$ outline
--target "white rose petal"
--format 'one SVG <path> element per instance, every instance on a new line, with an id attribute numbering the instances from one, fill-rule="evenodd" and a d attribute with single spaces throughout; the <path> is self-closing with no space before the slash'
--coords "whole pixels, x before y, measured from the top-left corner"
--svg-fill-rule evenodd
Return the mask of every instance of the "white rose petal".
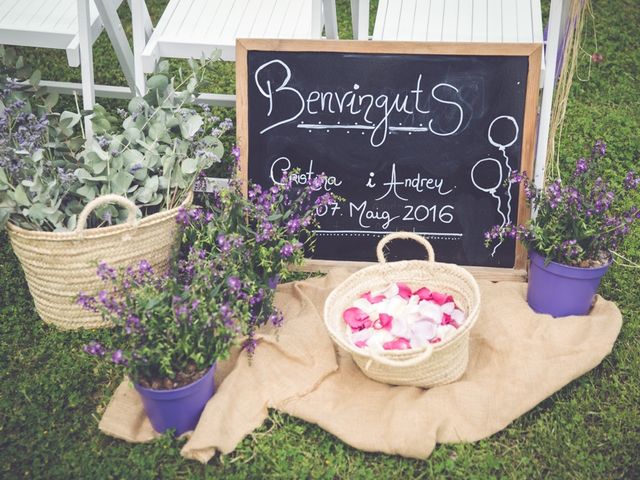
<path id="1" fill-rule="evenodd" d="M 455 303 L 451 302 L 449 302 L 441 306 L 442 311 L 443 313 L 451 315 L 455 308 Z"/>
<path id="2" fill-rule="evenodd" d="M 466 320 L 466 318 L 465 313 L 458 309 L 456 309 L 451 313 L 451 317 L 457 324 L 462 325 Z"/>

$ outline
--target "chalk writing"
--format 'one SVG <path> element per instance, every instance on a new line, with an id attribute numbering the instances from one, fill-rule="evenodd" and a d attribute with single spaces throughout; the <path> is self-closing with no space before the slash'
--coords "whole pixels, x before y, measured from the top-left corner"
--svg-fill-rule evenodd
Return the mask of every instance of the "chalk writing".
<path id="1" fill-rule="evenodd" d="M 460 130 L 464 119 L 464 110 L 460 101 L 455 101 L 459 96 L 459 88 L 448 83 L 440 82 L 433 86 L 425 99 L 425 90 L 422 84 L 424 75 L 418 74 L 414 87 L 406 93 L 372 93 L 361 91 L 361 84 L 355 83 L 346 91 L 337 89 L 332 91 L 311 90 L 306 92 L 291 84 L 292 73 L 290 67 L 282 60 L 276 58 L 258 67 L 254 75 L 254 80 L 257 90 L 269 102 L 266 114 L 270 122 L 260 130 L 260 134 L 264 134 L 278 127 L 295 122 L 302 116 L 311 117 L 320 113 L 342 115 L 359 118 L 362 124 L 354 121 L 345 125 L 337 121 L 333 124 L 311 123 L 307 120 L 300 120 L 296 127 L 310 132 L 314 130 L 364 130 L 370 132 L 369 140 L 372 147 L 379 147 L 384 144 L 390 132 L 429 133 L 442 137 L 454 135 Z M 431 100 L 448 110 L 442 116 L 453 117 L 455 122 L 447 128 L 436 127 L 431 109 L 425 109 Z M 395 113 L 405 115 L 424 116 L 428 126 L 396 126 L 390 124 L 390 116 Z M 284 118 L 277 115 L 279 104 L 295 105 Z M 272 85 L 273 78 L 279 79 L 276 85 Z"/>

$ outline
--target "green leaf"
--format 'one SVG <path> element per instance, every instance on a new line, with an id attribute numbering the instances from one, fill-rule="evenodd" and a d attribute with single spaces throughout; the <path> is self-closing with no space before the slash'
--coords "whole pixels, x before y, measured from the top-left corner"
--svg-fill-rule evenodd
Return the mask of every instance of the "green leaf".
<path id="1" fill-rule="evenodd" d="M 164 138 L 167 134 L 166 126 L 159 122 L 152 124 L 149 129 L 149 137 L 154 140 L 158 141 Z"/>
<path id="2" fill-rule="evenodd" d="M 181 166 L 182 172 L 187 175 L 188 175 L 192 174 L 196 172 L 198 168 L 198 160 L 195 158 L 187 158 L 182 162 Z"/>
<path id="3" fill-rule="evenodd" d="M 89 201 L 94 199 L 95 198 L 97 194 L 97 190 L 94 186 L 87 184 L 86 184 L 77 189 L 76 193 L 81 196 L 85 198 Z"/>
<path id="4" fill-rule="evenodd" d="M 42 77 L 40 70 L 34 70 L 32 74 L 29 79 L 29 83 L 34 87 L 38 87 Z"/>
<path id="5" fill-rule="evenodd" d="M 49 109 L 53 109 L 58 102 L 59 100 L 59 94 L 55 92 L 51 92 L 44 98 L 44 102 L 45 106 Z"/>
<path id="6" fill-rule="evenodd" d="M 184 122 L 180 124 L 180 128 L 182 135 L 185 139 L 191 139 L 197 132 L 203 124 L 203 119 L 198 115 L 192 115 Z"/>
<path id="7" fill-rule="evenodd" d="M 148 89 L 163 90 L 168 86 L 169 82 L 168 77 L 162 74 L 157 74 L 150 77 L 147 81 L 147 85 Z"/>
<path id="8" fill-rule="evenodd" d="M 70 129 L 74 127 L 81 119 L 81 115 L 77 113 L 68 111 L 64 111 L 60 116 L 60 125 L 66 129 Z"/>
<path id="9" fill-rule="evenodd" d="M 113 193 L 121 194 L 125 194 L 129 188 L 134 178 L 131 174 L 127 172 L 121 171 L 116 174 L 111 180 L 111 188 Z"/>
<path id="10" fill-rule="evenodd" d="M 20 183 L 16 188 L 14 192 L 14 198 L 18 205 L 23 206 L 29 206 L 32 204 L 31 203 L 24 188 Z"/>

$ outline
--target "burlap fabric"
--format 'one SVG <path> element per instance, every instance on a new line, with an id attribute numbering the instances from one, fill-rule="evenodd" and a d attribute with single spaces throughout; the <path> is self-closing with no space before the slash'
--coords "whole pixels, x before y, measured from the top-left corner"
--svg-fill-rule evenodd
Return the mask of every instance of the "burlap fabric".
<path id="1" fill-rule="evenodd" d="M 322 322 L 323 302 L 330 291 L 347 276 L 347 272 L 338 270 L 328 276 L 280 286 L 275 300 L 285 313 L 285 324 L 277 336 L 265 331 L 251 366 L 243 353 L 221 364 L 216 374 L 218 390 L 205 409 L 199 423 L 182 450 L 182 456 L 206 462 L 217 452 L 228 453 L 249 433 L 263 423 L 271 407 L 318 425 L 357 449 L 421 458 L 428 457 L 437 443 L 476 441 L 496 433 L 559 389 L 599 364 L 611 350 L 621 328 L 621 313 L 614 304 L 599 298 L 589 316 L 557 319 L 533 313 L 525 302 L 526 284 L 480 282 L 482 305 L 480 318 L 471 332 L 469 366 L 461 379 L 454 383 L 425 390 L 414 387 L 391 387 L 366 378 L 347 354 L 335 350 Z M 125 380 L 117 389 L 100 423 L 100 429 L 106 434 L 132 442 L 148 441 L 157 436 L 145 416 L 141 402 L 129 382 Z"/>

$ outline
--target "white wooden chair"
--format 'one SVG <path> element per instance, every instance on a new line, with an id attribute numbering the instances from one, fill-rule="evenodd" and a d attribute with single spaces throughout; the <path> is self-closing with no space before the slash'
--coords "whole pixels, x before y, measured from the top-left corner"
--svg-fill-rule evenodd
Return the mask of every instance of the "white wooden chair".
<path id="1" fill-rule="evenodd" d="M 543 32 L 540 0 L 379 0 L 376 15 L 372 39 L 390 41 L 464 42 L 511 43 L 543 43 Z M 546 50 L 542 60 L 540 82 L 542 90 L 534 178 L 537 185 L 543 185 L 546 155 L 558 49 L 561 43 L 562 27 L 565 23 L 569 0 L 551 0 Z M 354 39 L 368 39 L 370 0 L 351 0 Z"/>
<path id="2" fill-rule="evenodd" d="M 220 48 L 222 60 L 235 61 L 235 38 L 306 39 L 320 39 L 324 25 L 327 38 L 337 38 L 337 26 L 335 0 L 170 0 L 152 34 L 146 36 L 143 23 L 143 15 L 146 10 L 144 0 L 132 0 L 136 85 L 140 91 L 144 91 L 145 85 L 144 73 L 153 73 L 159 58 L 199 58 L 210 55 Z M 207 95 L 203 100 L 223 106 L 235 106 L 235 95 Z"/>
<path id="3" fill-rule="evenodd" d="M 42 80 L 41 84 L 50 90 L 62 93 L 82 92 L 84 110 L 91 110 L 94 104 L 96 91 L 99 95 L 125 98 L 131 96 L 134 85 L 133 56 L 116 11 L 123 0 L 0 0 L 0 44 L 19 46 L 61 49 L 66 51 L 68 64 L 73 67 L 81 66 L 82 84 Z M 95 85 L 93 75 L 92 46 L 104 27 L 107 31 L 130 88 L 114 86 Z"/>

